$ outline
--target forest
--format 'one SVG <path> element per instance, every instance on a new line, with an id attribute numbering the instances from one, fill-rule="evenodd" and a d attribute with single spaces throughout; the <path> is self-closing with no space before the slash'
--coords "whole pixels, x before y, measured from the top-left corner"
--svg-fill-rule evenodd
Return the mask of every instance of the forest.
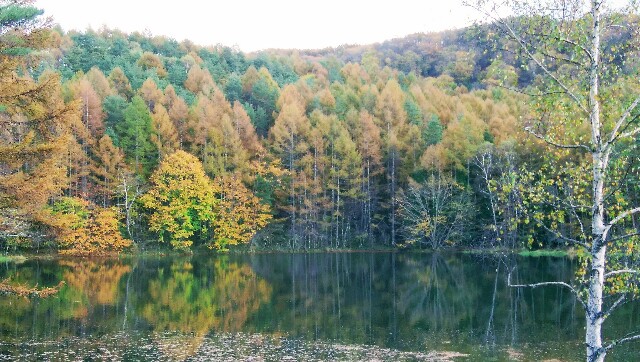
<path id="1" fill-rule="evenodd" d="M 381 43 L 319 50 L 270 50 L 249 54 L 222 45 L 204 46 L 159 36 L 108 29 L 66 32 L 42 19 L 40 10 L 29 6 L 2 6 L 0 38 L 0 240 L 5 250 L 55 250 L 66 254 L 95 255 L 133 249 L 164 248 L 183 251 L 204 248 L 227 250 L 242 243 L 252 248 L 304 250 L 383 248 L 557 248 L 567 243 L 560 235 L 577 234 L 589 217 L 588 212 L 565 205 L 588 199 L 591 186 L 587 154 L 560 148 L 550 150 L 535 131 L 552 131 L 580 139 L 589 135 L 587 126 L 549 125 L 546 99 L 525 96 L 540 83 L 541 76 L 512 43 L 488 24 L 454 31 L 414 35 Z M 639 176 L 637 147 L 627 147 L 612 160 L 611 213 L 638 203 Z M 633 77 L 638 49 L 621 46 L 637 29 L 638 18 L 628 17 L 629 28 L 612 28 L 602 39 L 610 53 L 609 64 L 619 65 L 625 75 L 610 95 L 624 94 L 638 87 Z M 621 234 L 638 230 L 636 217 L 625 218 Z M 572 67 L 551 66 L 564 77 L 572 77 Z M 555 111 L 568 111 L 567 104 L 557 103 Z"/>

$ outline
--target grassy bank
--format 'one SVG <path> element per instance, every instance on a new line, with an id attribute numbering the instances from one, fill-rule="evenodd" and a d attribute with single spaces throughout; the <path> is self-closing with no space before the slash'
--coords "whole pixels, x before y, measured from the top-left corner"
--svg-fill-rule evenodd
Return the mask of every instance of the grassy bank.
<path id="1" fill-rule="evenodd" d="M 26 257 L 22 255 L 0 255 L 0 263 L 12 263 L 10 262 L 17 263 L 21 263 L 27 260 L 27 257 Z"/>

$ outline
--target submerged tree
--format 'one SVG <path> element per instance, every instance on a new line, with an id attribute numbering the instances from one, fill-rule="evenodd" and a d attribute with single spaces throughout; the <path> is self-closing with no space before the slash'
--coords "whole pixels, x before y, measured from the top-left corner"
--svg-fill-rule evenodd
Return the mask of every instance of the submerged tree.
<path id="1" fill-rule="evenodd" d="M 640 128 L 640 87 L 637 68 L 632 61 L 638 52 L 638 23 L 636 15 L 612 12 L 605 0 L 573 1 L 542 0 L 538 2 L 514 1 L 488 3 L 481 0 L 473 5 L 485 14 L 497 29 L 497 34 L 507 36 L 520 55 L 537 70 L 538 77 L 532 89 L 520 90 L 532 95 L 534 116 L 526 128 L 529 133 L 546 143 L 554 150 L 547 158 L 553 161 L 548 174 L 535 172 L 531 201 L 539 200 L 555 207 L 542 209 L 531 215 L 540 226 L 571 244 L 582 247 L 585 252 L 583 290 L 563 282 L 539 283 L 530 286 L 553 284 L 567 287 L 576 294 L 586 311 L 586 343 L 587 361 L 603 361 L 608 351 L 618 344 L 640 339 L 640 334 L 626 336 L 605 344 L 602 337 L 602 324 L 616 308 L 637 295 L 640 271 L 637 267 L 637 227 L 627 222 L 640 208 L 631 206 L 621 188 L 634 174 L 634 163 L 638 157 L 631 156 Z M 564 224 L 574 219 L 578 228 L 569 235 L 564 234 Z M 631 1 L 628 10 L 636 3 Z"/>

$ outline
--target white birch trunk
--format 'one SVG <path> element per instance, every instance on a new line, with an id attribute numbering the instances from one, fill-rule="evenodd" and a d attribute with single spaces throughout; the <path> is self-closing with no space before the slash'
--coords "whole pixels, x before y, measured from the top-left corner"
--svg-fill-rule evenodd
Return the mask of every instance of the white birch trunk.
<path id="1" fill-rule="evenodd" d="M 591 62 L 589 80 L 590 91 L 589 97 L 590 122 L 592 134 L 591 144 L 592 148 L 593 185 L 592 194 L 593 198 L 592 215 L 592 245 L 590 253 L 592 258 L 589 273 L 586 316 L 586 331 L 585 338 L 588 362 L 604 361 L 606 353 L 602 344 L 602 325 L 604 320 L 602 311 L 605 267 L 606 263 L 606 237 L 604 217 L 604 182 L 605 174 L 608 164 L 608 160 L 603 144 L 600 114 L 599 91 L 600 43 L 600 8 L 602 0 L 591 0 L 592 29 L 591 27 Z"/>

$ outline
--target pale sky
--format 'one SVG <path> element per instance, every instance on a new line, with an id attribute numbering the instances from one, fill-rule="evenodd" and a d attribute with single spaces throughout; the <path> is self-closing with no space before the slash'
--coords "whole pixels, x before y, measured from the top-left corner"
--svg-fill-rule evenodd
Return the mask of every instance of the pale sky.
<path id="1" fill-rule="evenodd" d="M 162 0 L 121 0 L 99 1 L 77 0 L 36 0 L 36 6 L 42 9 L 66 30 L 98 29 L 104 25 L 127 32 L 148 30 L 152 35 L 163 35 L 179 40 L 188 39 L 199 45 L 214 45 L 237 46 L 243 51 L 247 52 L 269 48 L 286 48 L 313 49 L 346 44 L 368 44 L 419 32 L 427 32 L 464 27 L 469 24 L 474 11 L 461 5 L 461 0 L 319 0 L 315 1 L 295 0 L 201 0 L 166 1 Z"/>

